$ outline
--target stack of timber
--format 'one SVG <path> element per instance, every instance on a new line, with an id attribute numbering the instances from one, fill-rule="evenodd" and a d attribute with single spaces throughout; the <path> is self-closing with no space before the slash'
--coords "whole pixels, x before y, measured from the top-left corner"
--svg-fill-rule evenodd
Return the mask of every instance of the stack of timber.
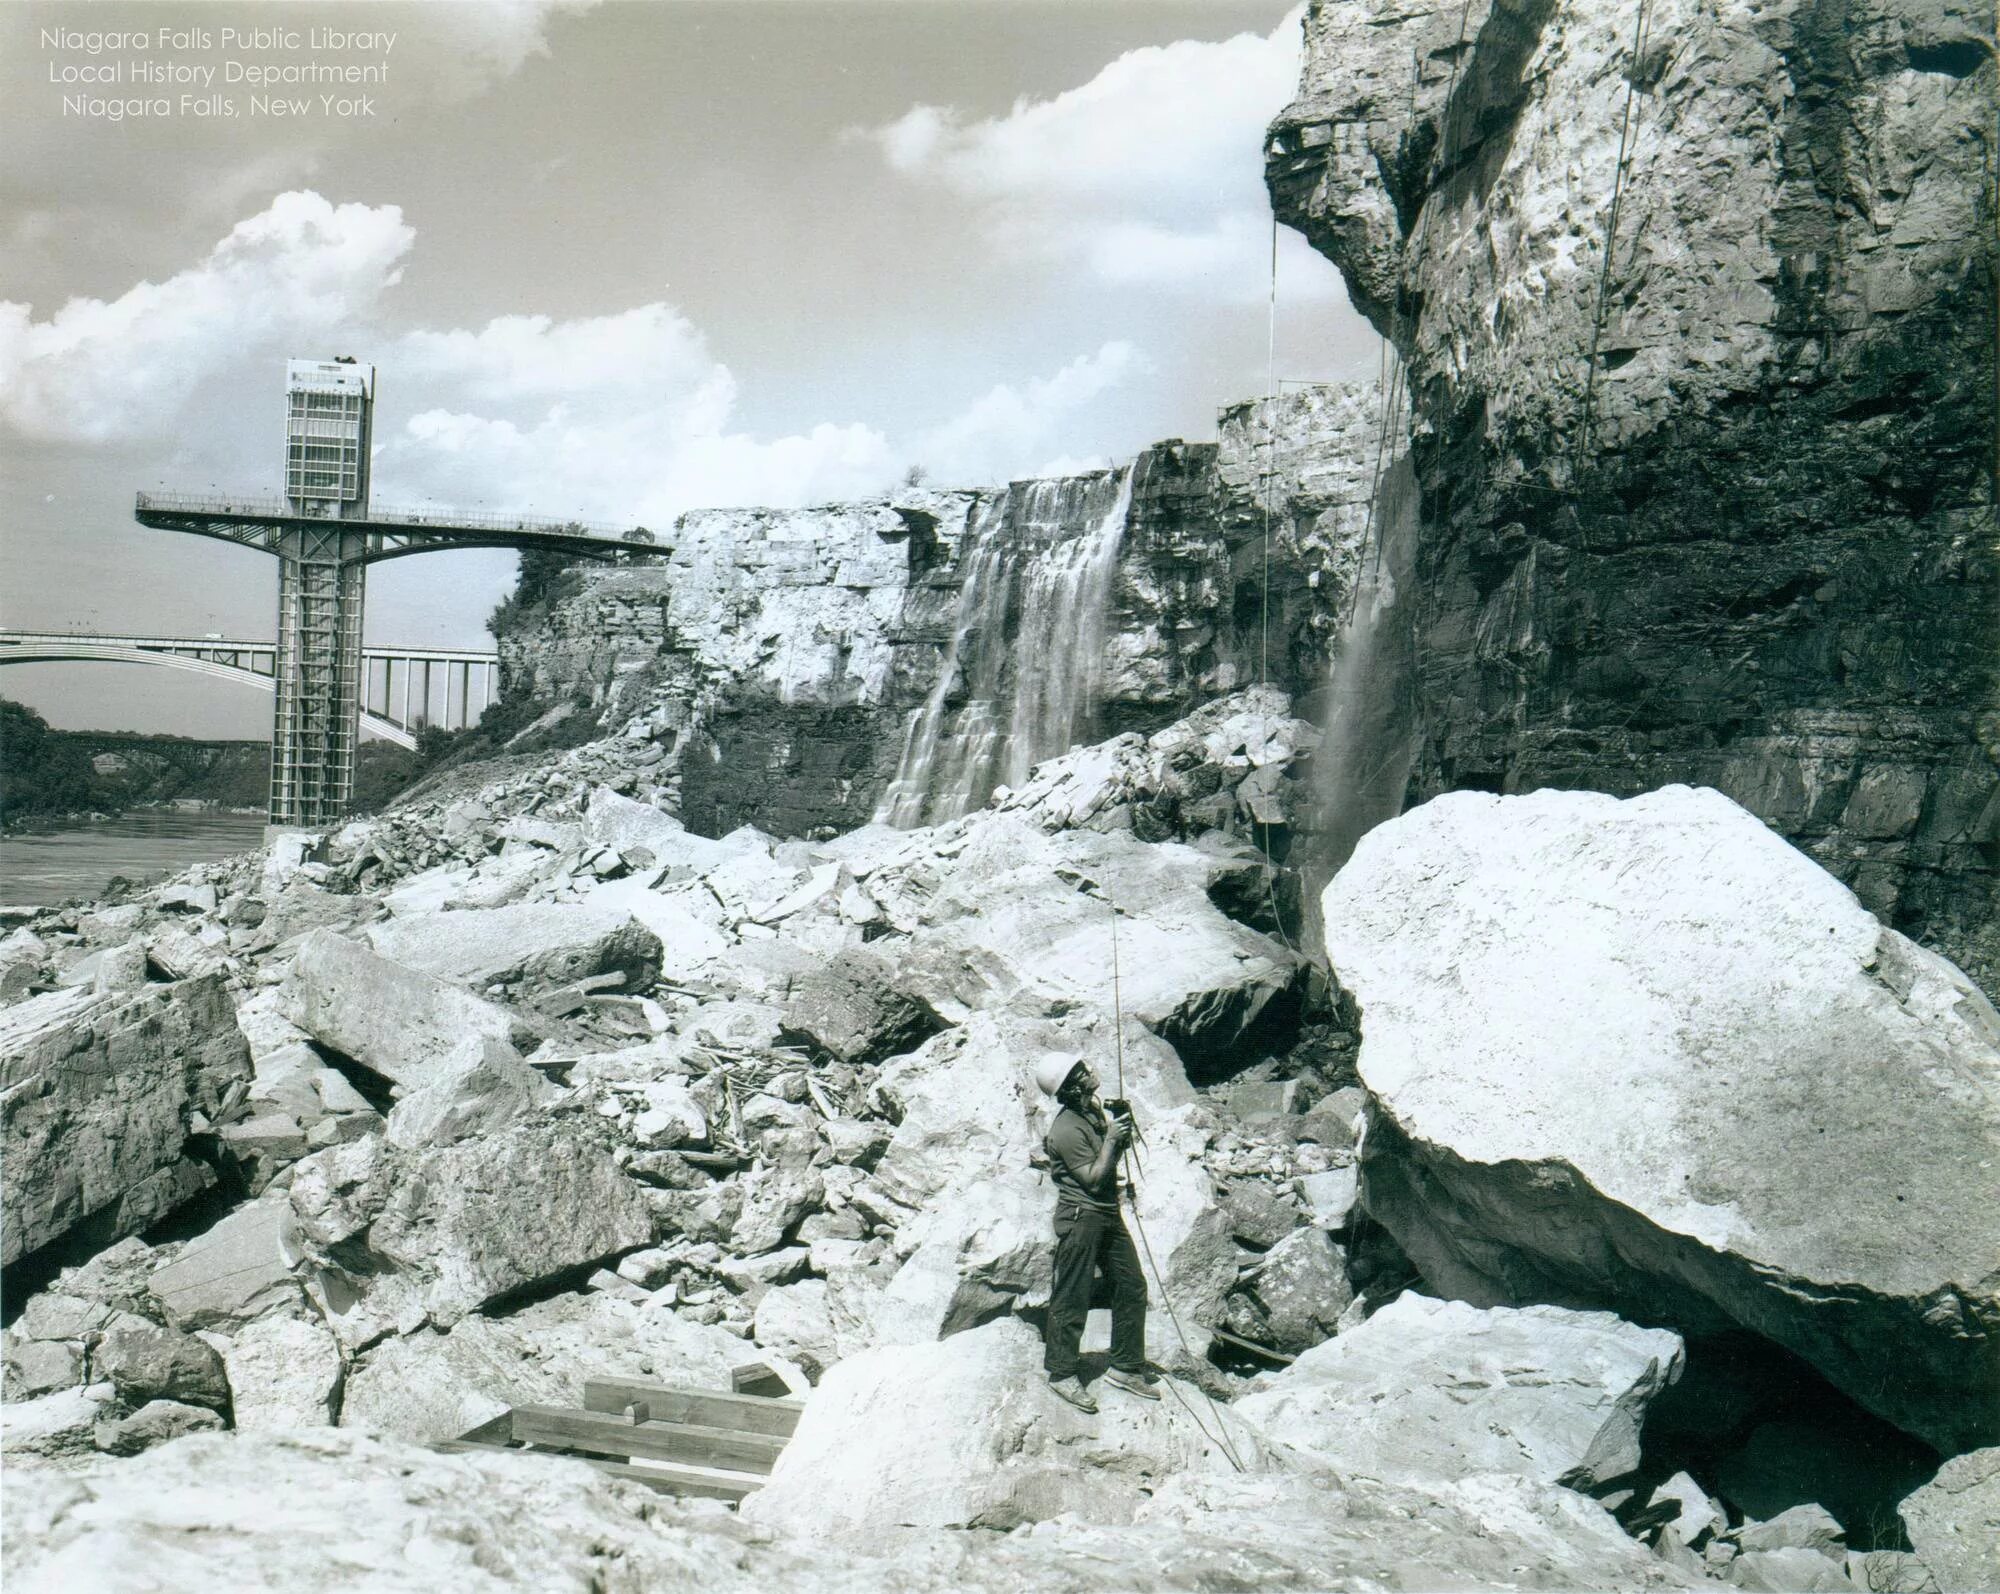
<path id="1" fill-rule="evenodd" d="M 753 1391 L 786 1387 L 762 1368 L 738 1370 L 732 1392 L 675 1387 L 617 1378 L 587 1379 L 582 1410 L 547 1406 L 519 1406 L 437 1448 L 447 1451 L 494 1449 L 560 1454 L 585 1461 L 614 1476 L 635 1480 L 664 1493 L 738 1503 L 763 1485 L 795 1427 L 803 1405 L 799 1399 Z"/>

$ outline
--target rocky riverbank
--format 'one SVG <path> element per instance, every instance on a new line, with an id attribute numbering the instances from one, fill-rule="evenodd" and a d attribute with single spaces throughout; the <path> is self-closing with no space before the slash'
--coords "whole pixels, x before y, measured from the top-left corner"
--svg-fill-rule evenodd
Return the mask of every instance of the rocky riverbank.
<path id="1" fill-rule="evenodd" d="M 1203 1586 L 1224 1575 L 1291 1587 L 1525 1587 L 1964 1588 L 1964 1543 L 1992 1525 L 1995 1366 L 2000 1033 L 1986 1000 L 1947 963 L 1877 924 L 1843 887 L 1719 794 L 1444 798 L 1372 833 L 1327 896 L 1338 983 L 1292 948 L 1297 887 L 1259 846 L 1306 786 L 1318 732 L 1263 689 L 1053 760 L 964 819 L 907 832 L 868 826 L 817 842 L 693 834 L 648 794 L 645 729 L 297 847 L 198 870 L 125 904 L 44 913 L 0 942 L 9 1329 L 4 1337 L 10 1577 L 44 1588 L 83 1564 L 162 1587 L 312 1574 L 332 1586 L 642 1586 L 667 1575 L 929 1588 Z M 1053 1047 L 1117 1068 L 1147 1130 L 1134 1207 L 1157 1269 L 1148 1339 L 1172 1398 L 1078 1415 L 1042 1387 L 1036 1329 L 1049 1284 L 1048 1191 L 1031 1066 Z M 669 1503 L 567 1461 L 427 1452 L 516 1404 L 573 1403 L 589 1375 L 720 1385 L 751 1354 L 810 1389 L 797 1435 L 740 1518 Z"/>

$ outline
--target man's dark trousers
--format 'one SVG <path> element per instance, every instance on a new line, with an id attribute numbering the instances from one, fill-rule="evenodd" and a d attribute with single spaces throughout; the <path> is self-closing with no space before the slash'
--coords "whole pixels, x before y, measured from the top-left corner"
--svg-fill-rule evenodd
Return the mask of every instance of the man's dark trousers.
<path id="1" fill-rule="evenodd" d="M 1077 1373 L 1078 1349 L 1090 1305 L 1095 1271 L 1101 1264 L 1113 1290 L 1111 1364 L 1122 1371 L 1137 1372 L 1144 1370 L 1147 1291 L 1137 1252 L 1118 1211 L 1102 1211 L 1065 1202 L 1058 1206 L 1055 1225 L 1057 1239 L 1053 1284 L 1045 1332 L 1045 1369 L 1052 1380 L 1073 1376 Z"/>

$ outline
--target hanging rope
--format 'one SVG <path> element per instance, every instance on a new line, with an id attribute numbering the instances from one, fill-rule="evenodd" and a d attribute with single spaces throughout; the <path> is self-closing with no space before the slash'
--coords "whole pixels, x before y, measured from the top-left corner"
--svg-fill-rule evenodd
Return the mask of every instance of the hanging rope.
<path id="1" fill-rule="evenodd" d="M 1588 449 L 1594 421 L 1594 389 L 1630 144 L 1635 120 L 1637 84 L 1649 23 L 1650 0 L 1638 0 L 1631 57 L 1627 72 L 1627 90 L 1622 117 L 1611 201 L 1607 216 L 1603 254 L 1596 292 L 1586 370 L 1586 384 L 1580 420 L 1571 460 L 1571 477 L 1574 481 Z"/>
<path id="2" fill-rule="evenodd" d="M 1140 1162 L 1134 1145 L 1129 1142 L 1121 1153 L 1121 1162 L 1130 1157 L 1135 1196 L 1129 1207 L 1134 1229 L 1139 1238 L 1145 1264 L 1183 1352 L 1190 1363 L 1199 1360 L 1182 1327 L 1154 1255 L 1137 1208 L 1136 1189 Z M 1100 881 L 1093 883 L 1104 898 L 1111 917 L 1112 983 L 1117 1089 L 1117 1098 L 1124 1099 L 1124 1068 L 1122 990 L 1118 929 L 1119 910 L 1108 885 Z M 1208 1441 L 1218 1447 L 1239 1473 L 1245 1469 L 1227 1435 L 1227 1425 L 1212 1396 L 1197 1383 L 1216 1425 L 1212 1433 L 1171 1378 L 1166 1387 Z"/>

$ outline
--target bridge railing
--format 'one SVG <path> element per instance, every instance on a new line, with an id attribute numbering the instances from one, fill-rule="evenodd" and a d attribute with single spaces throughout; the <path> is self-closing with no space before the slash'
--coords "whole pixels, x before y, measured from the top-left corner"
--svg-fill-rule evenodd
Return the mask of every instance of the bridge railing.
<path id="1" fill-rule="evenodd" d="M 552 536 L 582 536 L 617 541 L 640 528 L 604 522 L 523 514 L 465 512 L 448 509 L 399 509 L 371 507 L 356 526 L 394 526 L 445 531 L 464 530 Z M 254 519 L 308 519 L 293 506 L 281 498 L 238 495 L 141 492 L 136 495 L 136 509 Z"/>

